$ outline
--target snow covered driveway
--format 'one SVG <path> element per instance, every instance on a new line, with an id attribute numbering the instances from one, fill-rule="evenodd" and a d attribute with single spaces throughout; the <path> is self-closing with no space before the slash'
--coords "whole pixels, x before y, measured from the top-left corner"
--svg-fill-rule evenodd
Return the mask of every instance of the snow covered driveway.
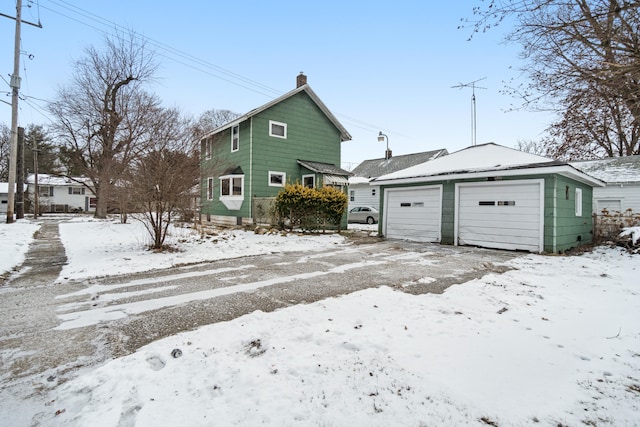
<path id="1" fill-rule="evenodd" d="M 58 278 L 45 282 L 41 280 L 18 280 L 28 271 L 23 269 L 1 289 L 0 308 L 6 317 L 0 328 L 0 385 L 5 393 L 0 412 L 7 408 L 18 408 L 16 425 L 42 409 L 25 408 L 24 404 L 80 374 L 112 358 L 129 354 L 156 340 L 205 325 L 233 319 L 255 311 L 269 312 L 279 308 L 308 303 L 373 287 L 387 286 L 411 293 L 441 292 L 453 283 L 461 283 L 500 269 L 500 264 L 520 255 L 508 252 L 385 241 L 373 244 L 354 245 L 339 236 L 257 236 L 252 233 L 238 232 L 217 235 L 206 244 L 181 237 L 182 250 L 174 253 L 154 254 L 140 249 L 143 238 L 131 232 L 132 227 L 100 222 L 60 223 L 61 242 L 45 242 L 48 253 L 57 247 L 66 252 L 67 261 Z M 47 232 L 38 235 L 49 234 L 52 224 L 46 224 Z M 237 258 L 224 259 L 231 254 Z M 200 263 L 179 266 L 195 261 Z"/>

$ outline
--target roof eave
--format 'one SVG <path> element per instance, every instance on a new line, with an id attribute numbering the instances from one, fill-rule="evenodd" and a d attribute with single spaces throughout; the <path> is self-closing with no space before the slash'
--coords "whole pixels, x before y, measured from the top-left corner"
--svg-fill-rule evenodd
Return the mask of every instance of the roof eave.
<path id="1" fill-rule="evenodd" d="M 281 102 L 290 97 L 295 95 L 300 92 L 305 91 L 313 101 L 329 119 L 340 132 L 341 142 L 347 141 L 352 139 L 351 135 L 348 132 L 315 93 L 307 83 L 257 108 L 252 110 L 245 114 L 205 134 L 198 139 L 201 140 L 212 136 L 238 124 Z"/>
<path id="2" fill-rule="evenodd" d="M 498 176 L 503 177 L 508 176 L 508 177 L 529 175 L 536 174 L 551 174 L 556 173 L 595 187 L 605 187 L 604 182 L 581 172 L 569 165 L 563 165 L 559 166 L 543 167 L 515 169 L 499 169 L 470 172 L 461 172 L 457 173 L 410 177 L 384 180 L 372 180 L 369 185 L 381 185 L 404 184 L 455 180 L 460 179 L 466 179 L 496 177 Z"/>

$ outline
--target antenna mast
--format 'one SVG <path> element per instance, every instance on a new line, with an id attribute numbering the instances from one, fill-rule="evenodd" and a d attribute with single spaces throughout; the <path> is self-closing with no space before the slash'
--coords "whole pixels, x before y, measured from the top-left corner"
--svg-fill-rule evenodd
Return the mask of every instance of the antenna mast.
<path id="1" fill-rule="evenodd" d="M 475 146 L 477 142 L 476 131 L 477 127 L 476 123 L 476 104 L 475 89 L 488 89 L 485 87 L 481 87 L 476 85 L 477 82 L 487 79 L 484 76 L 483 78 L 467 83 L 463 84 L 463 82 L 450 88 L 458 88 L 460 89 L 470 87 L 472 88 L 471 109 L 471 138 L 472 146 Z"/>

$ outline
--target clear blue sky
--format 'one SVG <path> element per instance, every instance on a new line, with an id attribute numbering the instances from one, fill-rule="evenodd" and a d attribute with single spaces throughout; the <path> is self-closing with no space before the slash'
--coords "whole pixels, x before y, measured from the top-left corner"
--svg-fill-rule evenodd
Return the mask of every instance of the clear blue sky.
<path id="1" fill-rule="evenodd" d="M 383 157 L 386 144 L 376 141 L 379 130 L 387 134 L 394 155 L 445 148 L 452 152 L 471 145 L 471 90 L 451 87 L 486 77 L 478 84 L 487 89 L 477 89 L 477 143 L 493 142 L 513 148 L 518 140 L 539 139 L 552 117 L 546 114 L 526 112 L 505 112 L 516 100 L 500 93 L 502 82 L 518 74 L 513 70 L 521 65 L 517 46 L 501 44 L 506 26 L 467 41 L 471 30 L 457 30 L 461 18 L 469 17 L 479 0 L 443 2 L 419 1 L 334 1 L 311 2 L 278 0 L 218 1 L 194 0 L 190 2 L 134 1 L 24 0 L 23 19 L 42 23 L 42 29 L 23 24 L 21 66 L 22 96 L 30 97 L 20 103 L 19 124 L 48 123 L 43 100 L 54 100 L 57 88 L 70 82 L 73 61 L 82 56 L 86 45 L 102 46 L 103 35 L 118 26 L 131 29 L 151 40 L 162 60 L 157 82 L 148 89 L 157 93 L 167 104 L 195 117 L 208 109 L 227 109 L 243 114 L 294 88 L 296 75 L 303 70 L 311 87 L 354 137 L 342 145 L 342 166 L 349 169 L 366 159 Z M 10 102 L 8 82 L 13 69 L 14 21 L 0 17 L 0 73 L 5 81 L 0 81 L 0 99 Z M 15 1 L 7 0 L 0 3 L 0 13 L 15 15 Z M 0 102 L 0 122 L 10 125 L 10 106 Z"/>

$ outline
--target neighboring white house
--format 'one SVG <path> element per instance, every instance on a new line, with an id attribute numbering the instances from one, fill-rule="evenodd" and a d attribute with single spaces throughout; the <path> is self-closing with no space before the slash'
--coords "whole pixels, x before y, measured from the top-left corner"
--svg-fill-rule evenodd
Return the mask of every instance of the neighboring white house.
<path id="1" fill-rule="evenodd" d="M 609 213 L 617 212 L 625 213 L 629 208 L 635 213 L 640 213 L 640 155 L 622 157 L 616 157 L 598 160 L 569 162 L 573 167 L 606 183 L 606 187 L 595 187 L 593 193 L 593 213 L 600 215 L 605 208 Z"/>
<path id="2" fill-rule="evenodd" d="M 358 206 L 370 206 L 379 209 L 380 201 L 380 190 L 378 185 L 370 185 L 370 181 L 380 176 L 394 172 L 441 157 L 448 154 L 446 148 L 430 151 L 397 156 L 386 159 L 385 158 L 366 160 L 351 171 L 354 175 L 349 178 L 349 209 Z"/>
<path id="3" fill-rule="evenodd" d="M 71 178 L 44 174 L 38 174 L 38 197 L 40 212 L 64 212 L 95 211 L 96 197 L 94 193 L 89 179 L 82 177 L 75 177 Z M 32 174 L 27 177 L 28 193 L 30 202 L 34 203 L 35 185 L 35 176 Z"/>

